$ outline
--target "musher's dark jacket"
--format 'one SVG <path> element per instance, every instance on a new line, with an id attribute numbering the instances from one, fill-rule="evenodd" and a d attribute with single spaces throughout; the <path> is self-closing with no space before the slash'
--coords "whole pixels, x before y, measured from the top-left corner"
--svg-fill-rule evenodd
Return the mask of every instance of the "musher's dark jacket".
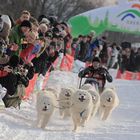
<path id="1" fill-rule="evenodd" d="M 92 66 L 90 66 L 84 69 L 85 70 L 80 71 L 78 75 L 80 78 L 85 78 L 83 77 L 88 78 L 92 78 L 97 80 L 97 82 L 101 82 L 100 81 L 102 82 L 102 87 L 103 89 L 107 79 L 108 82 L 112 82 L 113 81 L 112 77 L 109 73 L 107 69 L 103 67 L 100 67 L 96 69 Z"/>

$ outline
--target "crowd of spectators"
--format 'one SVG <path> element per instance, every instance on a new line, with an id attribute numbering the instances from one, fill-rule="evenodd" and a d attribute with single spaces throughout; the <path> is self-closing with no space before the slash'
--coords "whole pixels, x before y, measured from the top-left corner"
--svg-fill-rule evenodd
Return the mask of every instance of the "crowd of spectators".
<path id="1" fill-rule="evenodd" d="M 23 89 L 29 86 L 29 82 L 33 77 L 35 73 L 44 76 L 48 70 L 53 70 L 53 63 L 59 55 L 60 53 L 67 54 L 73 56 L 75 60 L 79 60 L 83 62 L 91 62 L 94 57 L 100 57 L 102 65 L 105 65 L 108 69 L 113 68 L 119 68 L 123 71 L 127 70 L 135 72 L 140 72 L 140 48 L 132 48 L 130 43 L 124 42 L 120 45 L 113 43 L 108 42 L 106 36 L 96 37 L 95 31 L 91 31 L 88 35 L 80 35 L 76 38 L 72 38 L 69 25 L 65 22 L 61 21 L 57 21 L 57 17 L 53 16 L 46 17 L 45 15 L 41 15 L 38 19 L 32 17 L 29 11 L 23 10 L 19 19 L 14 21 L 10 16 L 6 15 L 0 15 L 0 84 L 7 89 L 7 92 L 3 99 L 5 106 L 8 107 L 12 105 L 16 107 L 20 104 L 21 98 L 18 94 L 18 88 Z"/>

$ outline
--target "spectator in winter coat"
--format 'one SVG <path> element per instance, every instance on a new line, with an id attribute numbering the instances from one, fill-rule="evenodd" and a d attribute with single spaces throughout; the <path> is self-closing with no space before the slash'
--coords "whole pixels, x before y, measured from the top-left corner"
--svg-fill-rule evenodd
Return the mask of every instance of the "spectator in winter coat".
<path id="1" fill-rule="evenodd" d="M 119 50 L 118 49 L 120 48 L 118 48 L 116 43 L 114 43 L 109 47 L 108 48 L 108 60 L 107 65 L 108 69 L 113 67 L 115 64 L 116 63 L 118 62 L 118 56 Z"/>
<path id="2" fill-rule="evenodd" d="M 51 41 L 51 37 L 53 37 L 49 34 L 46 34 L 45 41 L 42 37 L 42 39 L 40 39 L 40 43 L 39 43 L 41 47 L 40 51 L 38 52 L 36 57 L 32 60 L 32 62 L 35 68 L 35 73 L 39 73 L 40 72 L 40 68 L 44 63 L 45 65 L 46 58 L 45 60 L 46 57 L 44 56 L 47 56 L 46 52 L 45 52 L 49 46 Z"/>
<path id="3" fill-rule="evenodd" d="M 102 64 L 106 65 L 107 64 L 108 56 L 108 45 L 107 38 L 103 36 L 101 39 L 103 49 L 102 47 L 102 51 L 101 49 L 100 54 L 99 56 L 101 59 Z"/>
<path id="4" fill-rule="evenodd" d="M 121 72 L 124 72 L 126 70 L 134 72 L 135 70 L 135 58 L 133 54 L 132 52 L 131 54 L 131 48 L 126 48 L 122 50 L 121 60 L 120 64 L 120 68 Z"/>
<path id="5" fill-rule="evenodd" d="M 29 21 L 31 16 L 29 11 L 25 10 L 23 11 L 22 12 L 20 18 L 16 20 L 16 25 L 20 25 L 24 20 L 28 20 Z"/>
<path id="6" fill-rule="evenodd" d="M 40 55 L 39 60 L 39 74 L 42 74 L 44 77 L 46 73 L 51 66 L 54 61 L 55 61 L 58 56 L 58 52 L 55 50 L 56 46 L 56 43 L 55 42 L 51 42 L 48 48 L 46 48 L 44 52 Z"/>
<path id="7" fill-rule="evenodd" d="M 77 56 L 77 54 L 76 49 L 79 53 L 79 50 L 77 49 L 79 46 L 78 47 L 79 43 L 78 38 L 74 38 L 71 46 L 72 50 L 72 57 L 73 55 L 75 59 Z"/>
<path id="8" fill-rule="evenodd" d="M 89 43 L 87 53 L 85 59 L 87 61 L 91 61 L 96 55 L 96 57 L 99 56 L 99 52 L 98 54 L 99 50 L 98 47 L 99 49 L 99 40 L 97 38 L 93 40 L 91 39 L 94 39 L 89 36 L 89 42 L 88 40 Z"/>
<path id="9" fill-rule="evenodd" d="M 78 37 L 78 40 L 74 43 L 73 41 L 74 45 L 73 43 L 74 46 L 73 46 L 75 49 L 75 53 L 74 58 L 75 60 L 79 59 L 79 55 L 80 47 L 80 42 L 82 41 L 82 37 L 80 37 L 82 36 Z"/>
<path id="10" fill-rule="evenodd" d="M 7 74 L 4 76 L 0 77 L 0 84 L 7 89 L 7 94 L 11 95 L 15 94 L 17 87 L 17 82 L 18 82 L 16 74 L 14 74 L 14 72 L 19 63 L 19 57 L 14 55 L 10 58 L 10 59 L 8 63 L 7 64 L 3 64 L 4 69 L 2 70 L 5 71 L 6 69 Z"/>
<path id="11" fill-rule="evenodd" d="M 87 37 L 85 36 L 84 36 L 82 41 L 80 43 L 80 50 L 78 56 L 78 58 L 79 60 L 84 62 L 85 60 L 85 59 L 88 49 Z"/>
<path id="12" fill-rule="evenodd" d="M 29 21 L 30 21 L 32 25 L 31 30 L 33 32 L 37 35 L 35 36 L 38 36 L 39 24 L 36 18 L 35 18 L 31 16 Z"/>
<path id="13" fill-rule="evenodd" d="M 67 35 L 67 37 L 66 35 L 67 41 L 65 45 L 67 46 L 65 46 L 66 48 L 66 53 L 70 55 L 72 54 L 71 46 L 72 40 L 72 39 L 71 35 Z"/>
<path id="14" fill-rule="evenodd" d="M 24 43 L 24 48 L 22 50 L 20 54 L 20 56 L 23 60 L 26 64 L 27 63 L 31 62 L 31 61 L 36 55 L 39 51 L 39 48 L 37 47 L 41 47 L 36 45 L 38 44 L 35 44 L 36 36 L 36 34 L 34 32 L 30 31 L 26 36 L 26 38 L 25 38 L 27 42 L 26 47 Z"/>
<path id="15" fill-rule="evenodd" d="M 18 50 L 13 54 L 19 55 L 22 49 L 22 46 L 21 45 L 23 41 L 25 38 L 26 34 L 28 34 L 28 33 L 31 29 L 31 23 L 29 21 L 25 20 L 21 23 L 21 24 L 16 26 L 12 28 L 9 38 L 10 43 L 13 43 L 18 45 L 19 46 Z"/>
<path id="16" fill-rule="evenodd" d="M 39 30 L 39 36 L 41 36 L 45 37 L 46 33 L 48 30 L 48 28 L 46 24 L 42 23 L 39 25 L 39 27 L 38 32 Z"/>
<path id="17" fill-rule="evenodd" d="M 7 93 L 6 94 L 3 98 L 4 99 L 2 99 L 5 105 L 5 107 L 9 107 L 12 106 L 17 107 L 21 102 L 21 98 L 19 97 L 21 97 L 18 91 L 20 85 L 21 87 L 21 84 L 24 88 L 28 86 L 29 82 L 29 78 L 30 80 L 33 76 L 33 69 L 28 69 L 27 71 L 27 68 L 23 68 L 23 62 L 18 56 L 14 55 L 10 58 L 9 62 L 6 65 L 3 70 L 4 72 L 5 70 L 7 71 L 7 75 L 6 75 L 2 77 L 0 77 L 0 81 L 1 85 L 7 89 Z M 21 88 L 20 91 L 22 93 L 22 97 L 24 94 L 25 93 L 21 91 Z M 6 68 L 8 69 L 5 69 Z M 10 70 L 12 71 L 9 71 Z"/>
<path id="18" fill-rule="evenodd" d="M 63 52 L 64 48 L 64 41 L 62 35 L 59 35 L 57 40 L 56 51 L 61 52 Z"/>
<path id="19" fill-rule="evenodd" d="M 90 66 L 79 72 L 78 76 L 82 78 L 85 77 L 87 78 L 85 82 L 86 85 L 86 83 L 95 84 L 96 81 L 96 83 L 98 86 L 98 87 L 100 94 L 103 90 L 107 79 L 108 82 L 112 82 L 112 77 L 109 73 L 106 68 L 102 67 L 100 64 L 101 60 L 97 57 L 96 57 L 94 58 L 93 58 L 92 62 L 92 66 Z"/>

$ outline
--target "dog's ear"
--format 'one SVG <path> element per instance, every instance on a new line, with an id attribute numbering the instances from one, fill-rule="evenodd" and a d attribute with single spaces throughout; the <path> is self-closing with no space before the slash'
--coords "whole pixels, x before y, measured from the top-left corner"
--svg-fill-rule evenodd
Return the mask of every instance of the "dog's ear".
<path id="1" fill-rule="evenodd" d="M 65 90 L 65 88 L 63 87 L 61 87 L 61 92 Z"/>
<path id="2" fill-rule="evenodd" d="M 116 92 L 116 88 L 117 87 L 114 86 L 110 87 L 112 90 Z"/>
<path id="3" fill-rule="evenodd" d="M 115 85 L 110 85 L 106 87 L 105 86 L 104 91 L 107 89 L 110 89 L 114 91 L 115 92 L 116 92 L 116 88 Z"/>
<path id="4" fill-rule="evenodd" d="M 77 89 L 72 88 L 68 88 L 71 93 L 73 94 L 76 90 Z"/>

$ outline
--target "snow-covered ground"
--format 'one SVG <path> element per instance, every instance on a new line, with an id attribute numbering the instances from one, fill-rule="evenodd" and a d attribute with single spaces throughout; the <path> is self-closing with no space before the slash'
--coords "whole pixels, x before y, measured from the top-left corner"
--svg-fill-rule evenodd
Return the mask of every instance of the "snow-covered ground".
<path id="1" fill-rule="evenodd" d="M 72 128 L 73 126 L 71 118 L 65 120 L 61 119 L 57 108 L 49 123 L 47 128 L 44 130 L 35 127 L 36 114 L 35 105 L 35 100 L 33 95 L 31 99 L 22 103 L 20 110 L 12 108 L 10 108 L 0 112 L 0 140 L 139 140 L 140 138 L 140 81 L 133 81 L 115 80 L 115 78 L 113 83 L 116 87 L 120 101 L 120 105 L 112 114 L 112 115 L 107 122 L 100 121 L 97 116 L 89 122 L 86 126 L 76 133 L 72 132 Z M 59 71 L 54 71 L 56 72 L 52 72 L 51 76 L 48 82 L 48 84 L 56 86 L 58 85 L 63 86 L 71 86 L 78 87 L 78 79 L 76 73 Z M 115 75 L 115 71 L 111 71 L 112 74 Z"/>

